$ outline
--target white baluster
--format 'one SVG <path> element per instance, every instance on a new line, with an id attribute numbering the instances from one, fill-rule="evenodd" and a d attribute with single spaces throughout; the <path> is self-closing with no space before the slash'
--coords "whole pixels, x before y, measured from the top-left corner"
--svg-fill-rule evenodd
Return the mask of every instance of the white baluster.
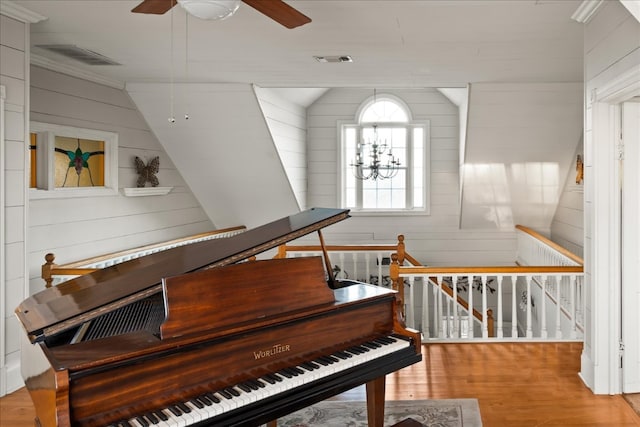
<path id="1" fill-rule="evenodd" d="M 414 277 L 410 275 L 409 280 L 409 293 L 405 292 L 405 309 L 407 326 L 411 328 L 415 328 L 415 315 L 414 311 L 415 303 L 415 284 Z M 400 276 L 400 282 L 399 286 L 404 286 L 404 278 Z M 410 295 L 408 301 L 406 299 L 406 295 Z"/>
<path id="2" fill-rule="evenodd" d="M 497 278 L 498 293 L 497 300 L 497 325 L 496 338 L 503 338 L 503 293 L 502 285 L 504 277 L 503 275 L 499 275 Z"/>
<path id="3" fill-rule="evenodd" d="M 422 284 L 422 320 L 421 318 L 422 326 L 422 330 L 423 334 L 427 337 L 431 336 L 430 332 L 429 311 L 429 292 L 431 285 L 430 285 L 428 277 L 422 276 L 421 280 Z"/>
<path id="4" fill-rule="evenodd" d="M 531 283 L 533 279 L 533 275 L 527 275 L 526 278 L 526 338 L 533 338 L 532 327 L 532 321 L 531 298 Z"/>
<path id="5" fill-rule="evenodd" d="M 479 276 L 481 281 L 482 297 L 482 338 L 488 338 L 488 329 L 487 308 L 487 297 L 486 292 L 487 294 L 486 284 L 488 276 L 484 275 Z"/>
<path id="6" fill-rule="evenodd" d="M 518 314 L 516 301 L 517 295 L 517 275 L 511 275 L 512 289 L 512 318 L 511 339 L 517 339 L 518 337 L 517 324 Z"/>
<path id="7" fill-rule="evenodd" d="M 560 298 L 561 298 L 560 294 L 562 275 L 558 275 L 555 277 L 556 281 L 556 331 L 555 338 L 562 338 L 561 319 L 561 303 Z"/>
<path id="8" fill-rule="evenodd" d="M 459 322 L 459 311 L 457 308 L 454 312 L 454 317 L 453 321 L 454 327 L 454 337 L 459 338 L 461 337 L 461 334 Z M 458 298 L 457 287 L 456 285 L 458 276 L 451 276 L 452 283 L 453 299 L 454 304 L 458 309 Z"/>
<path id="9" fill-rule="evenodd" d="M 541 338 L 546 339 L 548 335 L 547 331 L 546 318 L 546 306 L 547 294 L 546 292 L 547 284 L 551 276 L 547 276 L 541 277 L 541 287 L 542 285 L 541 293 L 542 297 L 540 302 L 541 306 L 539 313 L 541 313 Z"/>
<path id="10" fill-rule="evenodd" d="M 571 339 L 575 339 L 577 336 L 577 327 L 576 306 L 577 308 L 576 299 L 577 275 L 570 275 L 569 283 L 570 289 L 570 303 L 571 311 L 570 311 L 572 318 L 572 324 L 570 336 Z"/>
<path id="11" fill-rule="evenodd" d="M 469 306 L 468 311 L 468 321 L 469 337 L 470 339 L 474 338 L 475 333 L 474 332 L 474 324 L 473 307 L 474 309 L 473 300 L 473 276 L 467 276 L 468 282 L 468 302 Z"/>
<path id="12" fill-rule="evenodd" d="M 435 301 L 436 301 L 435 305 L 436 309 L 435 310 L 437 313 L 438 337 L 444 338 L 443 319 L 443 310 L 442 303 L 443 305 L 442 298 L 444 292 L 442 288 L 442 280 L 438 279 L 438 286 Z"/>

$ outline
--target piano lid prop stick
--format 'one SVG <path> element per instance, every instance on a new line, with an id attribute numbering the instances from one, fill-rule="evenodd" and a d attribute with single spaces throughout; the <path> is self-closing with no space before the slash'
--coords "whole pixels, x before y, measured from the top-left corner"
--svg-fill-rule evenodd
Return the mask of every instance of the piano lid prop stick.
<path id="1" fill-rule="evenodd" d="M 322 235 L 321 230 L 317 230 L 324 258 L 328 276 L 328 283 L 331 289 L 335 289 L 338 287 L 334 277 L 333 272 L 332 266 L 328 256 L 328 253 L 326 249 L 324 240 Z"/>

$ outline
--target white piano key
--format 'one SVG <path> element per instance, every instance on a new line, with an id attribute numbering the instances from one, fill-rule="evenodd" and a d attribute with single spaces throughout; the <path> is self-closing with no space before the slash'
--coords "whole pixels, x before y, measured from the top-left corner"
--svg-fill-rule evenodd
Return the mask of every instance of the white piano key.
<path id="1" fill-rule="evenodd" d="M 317 362 L 318 368 L 309 371 L 302 365 L 295 366 L 304 372 L 297 375 L 293 375 L 289 378 L 282 374 L 276 374 L 283 379 L 270 384 L 266 379 L 262 380 L 265 386 L 248 392 L 243 390 L 238 386 L 228 388 L 236 391 L 238 395 L 227 398 L 223 390 L 211 390 L 210 394 L 221 401 L 199 408 L 190 401 L 181 402 L 192 411 L 178 416 L 168 409 L 162 409 L 169 419 L 156 424 L 149 423 L 149 427 L 186 427 L 221 415 L 284 392 L 349 369 L 404 349 L 411 345 L 409 341 L 402 339 L 396 339 L 392 342 L 387 342 L 375 348 L 368 348 L 368 351 L 359 351 L 346 349 L 342 351 L 352 355 L 345 359 L 335 356 L 339 360 L 324 364 Z M 134 418 L 128 421 L 135 427 L 146 427 Z"/>

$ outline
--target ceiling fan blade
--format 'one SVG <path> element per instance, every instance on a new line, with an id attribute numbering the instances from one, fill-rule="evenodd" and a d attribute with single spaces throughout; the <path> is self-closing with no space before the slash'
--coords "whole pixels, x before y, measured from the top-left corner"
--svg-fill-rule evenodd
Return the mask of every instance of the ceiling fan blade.
<path id="1" fill-rule="evenodd" d="M 131 11 L 135 13 L 154 14 L 164 14 L 177 4 L 177 0 L 145 0 L 137 6 Z"/>
<path id="2" fill-rule="evenodd" d="M 245 3 L 265 15 L 286 27 L 290 29 L 309 23 L 311 19 L 286 3 L 281 0 L 241 0 Z"/>

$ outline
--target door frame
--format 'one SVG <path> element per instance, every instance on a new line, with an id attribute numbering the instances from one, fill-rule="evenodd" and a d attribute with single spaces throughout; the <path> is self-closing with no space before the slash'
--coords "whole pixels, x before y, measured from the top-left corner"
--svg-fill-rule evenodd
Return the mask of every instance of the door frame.
<path id="1" fill-rule="evenodd" d="M 590 81 L 586 91 L 587 103 L 585 134 L 590 131 L 586 136 L 585 164 L 585 233 L 586 252 L 585 274 L 590 294 L 588 310 L 591 336 L 586 339 L 582 357 L 581 376 L 586 384 L 597 394 L 620 394 L 622 390 L 620 363 L 620 340 L 622 328 L 621 309 L 622 282 L 620 268 L 621 264 L 620 207 L 618 151 L 620 104 L 640 94 L 640 71 L 637 66 L 632 66 L 620 74 Z"/>

